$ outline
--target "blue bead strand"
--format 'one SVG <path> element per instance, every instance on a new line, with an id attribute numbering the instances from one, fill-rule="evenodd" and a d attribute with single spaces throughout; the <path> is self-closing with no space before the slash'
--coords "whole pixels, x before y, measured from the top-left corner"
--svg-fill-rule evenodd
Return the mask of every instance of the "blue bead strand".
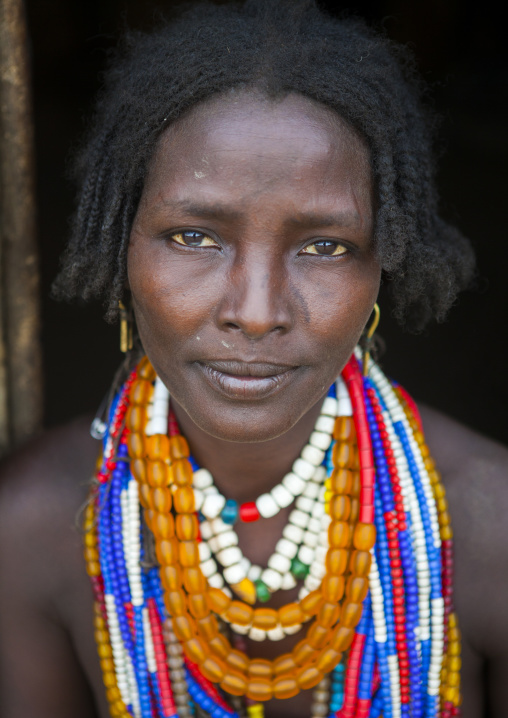
<path id="1" fill-rule="evenodd" d="M 127 462 L 117 462 L 117 466 L 113 473 L 111 485 L 111 526 L 112 544 L 114 556 L 114 571 L 113 576 L 115 600 L 122 639 L 132 659 L 134 658 L 134 647 L 125 610 L 126 605 L 131 601 L 130 589 L 123 547 L 121 502 L 120 497 L 126 472 Z"/>
<path id="2" fill-rule="evenodd" d="M 418 589 L 415 558 L 412 546 L 411 531 L 411 516 L 406 512 L 407 531 L 398 531 L 399 543 L 399 550 L 403 571 L 406 601 L 405 609 L 406 637 L 409 662 L 411 697 L 411 709 L 409 713 L 404 707 L 404 714 L 408 713 L 413 718 L 421 718 L 424 714 L 424 704 L 422 700 L 422 665 L 425 652 L 425 647 L 421 650 L 419 641 L 416 633 L 419 618 Z M 378 388 L 372 383 L 383 412 L 383 419 L 387 428 L 391 428 L 396 435 L 397 431 Z M 407 461 L 407 451 L 410 447 L 407 441 L 405 455 Z M 414 458 L 411 451 L 410 459 L 414 463 Z M 421 506 L 421 493 L 418 497 Z"/>
<path id="3" fill-rule="evenodd" d="M 364 646 L 363 657 L 360 673 L 358 693 L 358 698 L 362 700 L 372 700 L 372 685 L 376 653 L 374 637 L 374 627 L 371 608 L 370 596 L 369 593 L 364 603 L 364 612 L 366 619 L 366 637 Z"/>
<path id="4" fill-rule="evenodd" d="M 386 624 L 387 638 L 385 644 L 377 644 L 377 654 L 382 683 L 382 687 L 384 698 L 383 712 L 384 718 L 391 718 L 393 709 L 392 702 L 391 679 L 387 656 L 392 655 L 396 652 L 393 610 L 393 605 L 391 599 L 391 584 L 389 576 L 389 563 L 388 548 L 381 501 L 379 488 L 375 487 L 375 514 L 376 536 L 375 552 L 378 565 L 383 594 L 384 614 Z"/>
<path id="5" fill-rule="evenodd" d="M 192 676 L 188 669 L 186 667 L 185 672 L 189 694 L 194 702 L 204 711 L 209 713 L 211 718 L 239 718 L 238 713 L 231 710 L 226 711 L 226 710 L 214 702 L 214 701 L 198 684 Z"/>

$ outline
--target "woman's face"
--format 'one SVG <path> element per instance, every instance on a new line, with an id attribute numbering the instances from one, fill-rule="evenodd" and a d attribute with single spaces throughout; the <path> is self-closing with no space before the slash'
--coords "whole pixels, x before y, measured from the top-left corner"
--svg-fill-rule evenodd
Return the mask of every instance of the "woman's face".
<path id="1" fill-rule="evenodd" d="M 297 94 L 275 102 L 255 94 L 237 93 L 202 103 L 164 132 L 151 163 L 132 230 L 128 255 L 128 277 L 137 324 L 145 351 L 175 400 L 197 426 L 214 437 L 242 443 L 273 439 L 290 429 L 321 399 L 348 360 L 371 313 L 379 289 L 380 267 L 373 251 L 373 189 L 368 151 L 361 139 L 330 110 Z"/>

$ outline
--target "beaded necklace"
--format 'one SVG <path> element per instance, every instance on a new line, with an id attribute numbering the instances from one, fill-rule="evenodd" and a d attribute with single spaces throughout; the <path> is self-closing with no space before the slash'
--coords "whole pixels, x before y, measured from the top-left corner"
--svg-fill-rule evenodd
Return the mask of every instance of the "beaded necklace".
<path id="1" fill-rule="evenodd" d="M 210 519 L 196 510 L 206 497 L 202 471 L 189 456 L 189 448 L 169 413 L 169 395 L 146 358 L 137 365 L 113 402 L 90 500 L 85 515 L 85 556 L 95 595 L 95 633 L 111 716 L 174 718 L 194 715 L 262 718 L 265 700 L 289 698 L 303 689 L 315 688 L 311 718 L 330 715 L 339 718 L 426 718 L 459 716 L 460 637 L 452 603 L 452 536 L 444 491 L 424 441 L 417 409 L 402 388 L 391 384 L 372 361 L 365 379 L 353 355 L 326 400 L 326 416 L 333 419 L 333 440 L 325 455 L 301 456 L 293 467 L 294 476 L 317 486 L 298 497 L 294 515 L 275 551 L 287 560 L 251 573 L 244 561 L 242 574 L 232 571 L 228 582 L 227 563 L 240 566 L 245 558 L 238 553 L 220 554 L 237 545 L 219 537 L 232 529 L 223 515 Z M 268 591 L 280 589 L 288 572 L 294 579 L 307 577 L 298 600 L 275 609 L 253 606 L 253 581 L 261 580 Z M 259 640 L 276 640 L 308 623 L 305 635 L 292 650 L 271 661 L 247 657 L 243 635 Z M 302 548 L 312 565 L 299 561 L 306 569 L 291 573 L 292 562 Z M 261 579 L 268 569 L 278 573 L 275 583 Z"/>

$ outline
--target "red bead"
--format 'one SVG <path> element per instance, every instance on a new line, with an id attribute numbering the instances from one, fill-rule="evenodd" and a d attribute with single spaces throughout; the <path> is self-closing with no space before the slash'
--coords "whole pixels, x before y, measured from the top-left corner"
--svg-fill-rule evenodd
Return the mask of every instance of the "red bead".
<path id="1" fill-rule="evenodd" d="M 360 500 L 362 504 L 372 504 L 374 500 L 374 487 L 362 487 L 360 494 Z"/>
<path id="2" fill-rule="evenodd" d="M 369 467 L 361 467 L 361 481 L 362 489 L 364 490 L 371 487 L 373 491 L 375 476 L 375 471 L 373 466 Z M 369 448 L 369 454 L 370 452 L 370 446 Z"/>
<path id="3" fill-rule="evenodd" d="M 374 523 L 375 510 L 373 505 L 364 505 L 360 507 L 359 518 L 359 522 L 364 523 Z"/>
<path id="4" fill-rule="evenodd" d="M 240 520 L 244 522 L 250 522 L 257 521 L 260 517 L 260 515 L 255 502 L 247 502 L 240 505 L 239 512 Z"/>

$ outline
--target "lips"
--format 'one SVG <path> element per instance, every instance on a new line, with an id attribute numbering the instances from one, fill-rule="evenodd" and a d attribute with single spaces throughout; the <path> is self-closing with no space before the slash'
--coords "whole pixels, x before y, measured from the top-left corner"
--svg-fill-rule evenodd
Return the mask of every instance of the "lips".
<path id="1" fill-rule="evenodd" d="M 268 362 L 244 362 L 236 360 L 211 360 L 197 363 L 207 381 L 212 387 L 230 398 L 236 399 L 251 400 L 262 399 L 278 391 L 290 381 L 298 367 Z"/>
<path id="2" fill-rule="evenodd" d="M 240 377 L 268 377 L 280 375 L 295 368 L 295 366 L 278 364 L 266 362 L 244 362 L 236 360 L 223 360 L 219 361 L 212 361 L 202 362 L 208 367 L 222 373 Z"/>

